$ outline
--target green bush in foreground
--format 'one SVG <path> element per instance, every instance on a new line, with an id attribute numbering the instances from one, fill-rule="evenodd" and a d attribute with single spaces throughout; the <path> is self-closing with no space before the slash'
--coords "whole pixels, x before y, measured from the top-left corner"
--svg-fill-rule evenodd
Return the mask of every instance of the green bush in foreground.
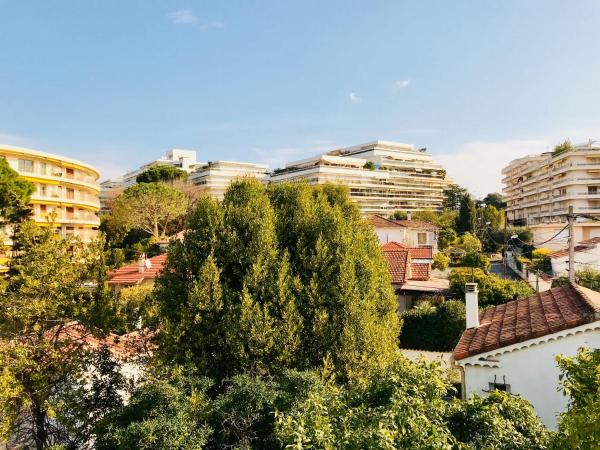
<path id="1" fill-rule="evenodd" d="M 456 346 L 465 327 L 465 306 L 463 302 L 455 300 L 449 300 L 435 307 L 428 302 L 422 302 L 415 307 L 402 313 L 401 317 L 403 322 L 400 338 L 401 347 L 413 349 L 436 351 L 451 351 Z"/>

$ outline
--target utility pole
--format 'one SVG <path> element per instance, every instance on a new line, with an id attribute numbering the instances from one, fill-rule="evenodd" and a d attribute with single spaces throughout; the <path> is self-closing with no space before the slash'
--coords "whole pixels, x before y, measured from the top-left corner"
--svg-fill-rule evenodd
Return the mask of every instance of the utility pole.
<path id="1" fill-rule="evenodd" d="M 569 206 L 567 219 L 568 218 L 569 244 L 569 281 L 573 284 L 575 281 L 575 254 L 574 223 L 575 217 L 573 211 L 573 206 Z"/>

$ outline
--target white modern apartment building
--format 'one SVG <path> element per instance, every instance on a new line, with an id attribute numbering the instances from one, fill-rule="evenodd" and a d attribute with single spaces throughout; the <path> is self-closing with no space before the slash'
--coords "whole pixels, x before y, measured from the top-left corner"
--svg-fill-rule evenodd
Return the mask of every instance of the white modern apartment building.
<path id="1" fill-rule="evenodd" d="M 244 178 L 255 178 L 266 183 L 268 179 L 268 166 L 261 164 L 225 161 L 210 162 L 192 172 L 188 178 L 188 183 L 192 184 L 192 191 L 204 194 L 222 200 L 227 189 L 233 180 Z"/>
<path id="2" fill-rule="evenodd" d="M 96 235 L 100 221 L 97 214 L 100 208 L 98 179 L 100 175 L 99 171 L 90 165 L 76 160 L 57 155 L 29 149 L 5 145 L 0 145 L 0 157 L 5 158 L 12 169 L 16 171 L 20 177 L 33 183 L 36 189 L 31 197 L 30 204 L 33 214 L 32 218 L 38 225 L 54 227 L 63 236 L 71 235 L 79 237 L 84 241 L 91 241 Z"/>
<path id="3" fill-rule="evenodd" d="M 507 216 L 510 222 L 521 225 L 536 226 L 554 229 L 553 224 L 565 222 L 569 206 L 573 206 L 575 213 L 600 216 L 600 147 L 591 141 L 586 144 L 574 146 L 570 149 L 562 152 L 551 152 L 527 156 L 514 160 L 502 170 L 504 187 L 503 191 L 507 202 Z M 582 240 L 590 237 L 582 235 Z"/>
<path id="4" fill-rule="evenodd" d="M 117 196 L 121 194 L 125 190 L 123 179 L 121 178 L 111 180 L 106 180 L 100 183 L 100 210 L 102 213 L 107 212 L 111 209 L 113 203 Z"/>
<path id="5" fill-rule="evenodd" d="M 336 150 L 321 155 L 287 164 L 285 168 L 275 170 L 271 176 L 271 182 L 304 181 L 313 184 L 335 183 L 348 186 L 351 198 L 357 203 L 363 215 L 377 214 L 388 215 L 397 210 L 409 212 L 428 209 L 441 210 L 444 197 L 443 191 L 450 182 L 442 166 L 434 162 L 432 156 L 424 150 L 418 150 L 412 145 L 386 141 L 376 141 L 360 145 Z"/>
<path id="6" fill-rule="evenodd" d="M 158 166 L 167 165 L 175 167 L 190 173 L 196 168 L 197 164 L 204 164 L 196 162 L 196 151 L 192 150 L 172 149 L 168 151 L 163 157 L 143 165 L 137 169 L 126 173 L 122 178 L 123 185 L 125 188 L 130 186 L 136 184 L 136 177 L 151 167 Z"/>

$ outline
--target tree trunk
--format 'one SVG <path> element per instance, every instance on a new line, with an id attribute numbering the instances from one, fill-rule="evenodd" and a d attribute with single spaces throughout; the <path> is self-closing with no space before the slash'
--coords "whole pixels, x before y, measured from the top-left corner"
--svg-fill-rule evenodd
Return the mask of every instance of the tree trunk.
<path id="1" fill-rule="evenodd" d="M 35 402 L 32 406 L 33 420 L 34 424 L 35 444 L 37 450 L 42 450 L 46 447 L 47 437 L 47 431 L 45 427 L 45 421 L 46 415 L 42 408 Z"/>

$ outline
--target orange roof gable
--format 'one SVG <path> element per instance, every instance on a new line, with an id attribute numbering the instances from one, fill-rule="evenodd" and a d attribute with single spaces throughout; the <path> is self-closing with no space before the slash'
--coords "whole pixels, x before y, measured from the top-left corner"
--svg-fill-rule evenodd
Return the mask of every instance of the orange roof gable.
<path id="1" fill-rule="evenodd" d="M 591 290 L 574 284 L 570 284 L 539 293 L 532 296 L 492 307 L 480 312 L 480 324 L 477 328 L 466 329 L 454 351 L 454 359 L 459 360 L 475 355 L 507 346 L 517 343 L 551 334 L 587 323 L 600 320 L 600 293 Z"/>

